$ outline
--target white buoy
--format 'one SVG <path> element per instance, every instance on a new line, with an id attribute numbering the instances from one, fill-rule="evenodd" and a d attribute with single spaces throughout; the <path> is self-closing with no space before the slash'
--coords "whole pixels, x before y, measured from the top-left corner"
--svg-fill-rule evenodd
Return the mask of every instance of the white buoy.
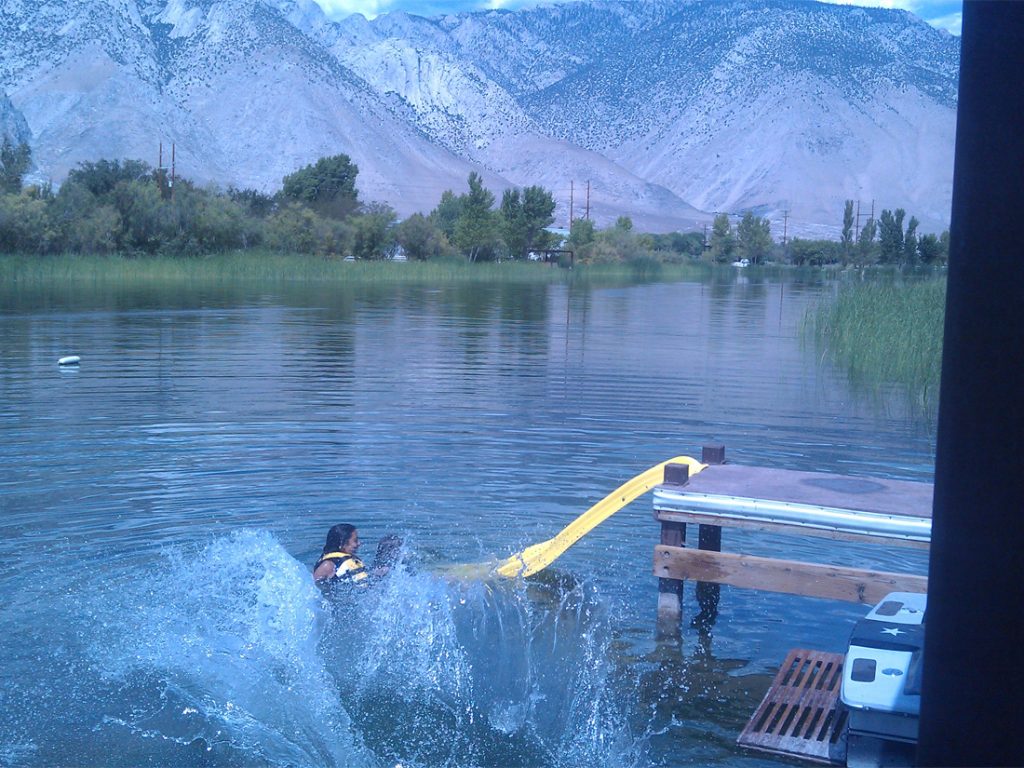
<path id="1" fill-rule="evenodd" d="M 59 358 L 58 363 L 59 366 L 67 366 L 78 365 L 80 362 L 80 357 L 76 355 L 72 355 Z"/>

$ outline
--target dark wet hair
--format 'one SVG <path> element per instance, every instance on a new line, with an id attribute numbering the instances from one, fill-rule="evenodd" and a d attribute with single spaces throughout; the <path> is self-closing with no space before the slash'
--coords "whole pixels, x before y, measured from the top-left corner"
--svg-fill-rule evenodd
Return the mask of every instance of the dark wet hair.
<path id="1" fill-rule="evenodd" d="M 401 538 L 395 535 L 388 535 L 383 537 L 380 541 L 375 555 L 374 566 L 377 567 L 385 566 L 390 567 L 396 564 L 399 558 L 403 541 Z"/>
<path id="2" fill-rule="evenodd" d="M 328 532 L 326 542 L 323 549 L 323 554 L 340 551 L 343 546 L 349 539 L 354 531 L 356 531 L 356 527 L 350 524 L 338 524 L 331 527 Z"/>

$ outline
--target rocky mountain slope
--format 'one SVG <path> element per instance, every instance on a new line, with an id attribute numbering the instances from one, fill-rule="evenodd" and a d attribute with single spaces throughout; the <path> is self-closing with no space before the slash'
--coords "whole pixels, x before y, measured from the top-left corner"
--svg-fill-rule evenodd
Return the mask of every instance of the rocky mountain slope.
<path id="1" fill-rule="evenodd" d="M 13 144 L 21 144 L 29 141 L 31 137 L 27 123 L 21 113 L 15 109 L 6 95 L 0 92 L 0 143 L 8 141 Z"/>
<path id="2" fill-rule="evenodd" d="M 362 197 L 388 201 L 402 213 L 431 209 L 444 188 L 463 189 L 469 169 L 481 170 L 491 188 L 539 183 L 554 190 L 566 219 L 569 181 L 576 181 L 576 212 L 582 210 L 585 183 L 591 181 L 591 211 L 600 224 L 627 213 L 642 226 L 657 229 L 697 226 L 715 212 L 751 210 L 777 218 L 788 209 L 791 230 L 813 232 L 840 222 L 843 199 L 876 200 L 876 208 L 904 206 L 932 230 L 947 225 L 951 188 L 959 40 L 903 12 L 827 5 L 799 0 L 725 0 L 718 2 L 591 0 L 516 12 L 494 11 L 426 19 L 402 13 L 332 22 L 309 0 L 0 0 L 0 89 L 28 123 L 37 171 L 58 180 L 79 161 L 108 157 L 140 157 L 155 163 L 158 142 L 177 143 L 178 172 L 201 181 L 275 189 L 284 174 L 323 155 L 346 151 L 359 166 Z"/>

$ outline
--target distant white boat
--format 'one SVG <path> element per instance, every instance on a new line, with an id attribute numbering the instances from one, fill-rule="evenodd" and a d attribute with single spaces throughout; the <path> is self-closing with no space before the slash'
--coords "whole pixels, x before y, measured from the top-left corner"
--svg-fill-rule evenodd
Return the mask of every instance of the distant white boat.
<path id="1" fill-rule="evenodd" d="M 750 266 L 750 259 L 744 258 L 737 261 L 732 262 L 732 267 L 743 268 Z"/>

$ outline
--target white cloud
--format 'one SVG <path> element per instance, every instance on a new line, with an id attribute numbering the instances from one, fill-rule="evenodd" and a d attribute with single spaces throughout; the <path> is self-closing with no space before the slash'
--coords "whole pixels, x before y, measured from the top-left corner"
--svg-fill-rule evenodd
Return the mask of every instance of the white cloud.
<path id="1" fill-rule="evenodd" d="M 955 35 L 960 35 L 962 27 L 962 12 L 955 12 L 944 16 L 926 19 L 928 23 L 935 27 L 946 30 Z"/>
<path id="2" fill-rule="evenodd" d="M 391 3 L 386 0 L 316 0 L 329 18 L 338 19 L 352 14 L 359 13 L 368 18 L 372 18 L 390 9 Z"/>
<path id="3" fill-rule="evenodd" d="M 905 10 L 921 18 L 934 27 L 946 30 L 959 36 L 961 30 L 962 10 L 963 0 L 818 0 L 835 4 Z"/>

